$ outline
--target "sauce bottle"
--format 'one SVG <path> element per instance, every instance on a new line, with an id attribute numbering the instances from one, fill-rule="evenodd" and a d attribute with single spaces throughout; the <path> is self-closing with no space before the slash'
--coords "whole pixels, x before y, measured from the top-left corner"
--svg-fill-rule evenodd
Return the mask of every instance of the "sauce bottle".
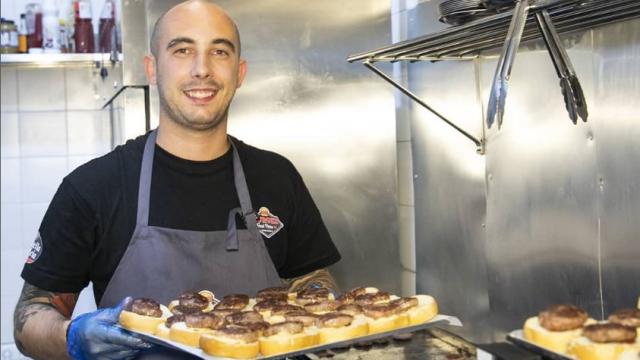
<path id="1" fill-rule="evenodd" d="M 43 44 L 42 31 L 42 11 L 39 3 L 31 3 L 26 5 L 26 12 L 27 34 L 27 45 L 28 49 L 41 49 Z"/>
<path id="2" fill-rule="evenodd" d="M 88 0 L 80 0 L 74 3 L 74 7 L 77 6 L 75 22 L 74 23 L 74 33 L 75 51 L 78 53 L 94 53 L 94 38 L 92 21 L 91 4 Z"/>
<path id="3" fill-rule="evenodd" d="M 103 7 L 100 17 L 99 30 L 99 40 L 100 52 L 105 53 L 109 53 L 112 49 L 116 47 L 116 43 L 112 43 L 112 32 L 115 31 L 115 6 L 112 0 L 106 0 Z"/>

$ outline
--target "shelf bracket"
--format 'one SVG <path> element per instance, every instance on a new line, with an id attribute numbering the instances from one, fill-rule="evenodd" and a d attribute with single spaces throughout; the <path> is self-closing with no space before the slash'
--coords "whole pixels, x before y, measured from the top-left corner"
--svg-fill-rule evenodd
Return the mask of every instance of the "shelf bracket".
<path id="1" fill-rule="evenodd" d="M 402 86 L 372 64 L 369 60 L 364 60 L 363 65 L 389 83 L 420 105 L 428 110 L 449 125 L 473 142 L 476 146 L 477 153 L 484 154 L 485 150 L 485 144 L 484 139 L 478 139 L 453 123 L 441 114 L 432 108 L 416 95 L 406 88 Z"/>

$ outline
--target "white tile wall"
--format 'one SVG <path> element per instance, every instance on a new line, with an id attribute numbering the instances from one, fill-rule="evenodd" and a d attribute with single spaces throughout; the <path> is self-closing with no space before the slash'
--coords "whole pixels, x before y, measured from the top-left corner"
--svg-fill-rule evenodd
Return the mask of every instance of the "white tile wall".
<path id="1" fill-rule="evenodd" d="M 0 179 L 0 188 L 2 197 L 0 201 L 3 203 L 19 203 L 21 200 L 21 182 L 20 163 L 20 159 L 16 158 L 4 158 L 0 160 L 0 170 L 2 175 Z"/>
<path id="2" fill-rule="evenodd" d="M 19 111 L 48 111 L 65 110 L 65 85 L 64 72 L 63 68 L 19 68 L 17 74 Z"/>
<path id="3" fill-rule="evenodd" d="M 2 158 L 13 157 L 19 157 L 19 145 L 18 138 L 19 140 L 18 113 L 16 112 L 2 112 L 0 115 L 0 123 L 1 125 L 0 130 L 1 142 L 0 153 Z"/>
<path id="4" fill-rule="evenodd" d="M 0 94 L 1 103 L 1 107 L 3 112 L 14 112 L 18 110 L 17 93 L 17 84 L 16 79 L 17 75 L 17 71 L 15 67 L 2 67 L 0 72 L 0 76 L 2 83 L 2 91 Z"/>
<path id="5" fill-rule="evenodd" d="M 65 78 L 71 83 L 78 83 L 86 85 L 82 87 L 69 87 L 66 96 L 66 106 L 67 110 L 93 110 L 101 107 L 103 103 L 100 98 L 98 88 L 100 84 L 96 83 L 104 81 L 97 75 L 99 70 L 94 67 L 77 67 L 65 69 Z"/>
<path id="6" fill-rule="evenodd" d="M 67 125 L 68 127 L 69 155 L 83 155 L 105 153 L 111 148 L 110 122 L 109 113 L 105 111 L 69 111 L 67 114 L 68 120 Z"/>
<path id="7" fill-rule="evenodd" d="M 18 296 L 19 294 L 12 291 L 17 288 L 21 289 L 22 283 L 20 276 L 26 258 L 27 252 L 22 249 L 17 250 L 11 250 L 3 251 L 0 255 L 2 263 L 2 276 L 8 279 L 15 279 L 12 281 L 1 281 L 1 294 L 4 296 Z M 3 319 L 9 319 L 4 317 L 3 317 Z"/>
<path id="8" fill-rule="evenodd" d="M 3 252 L 9 250 L 19 250 L 23 248 L 21 239 L 22 235 L 22 222 L 21 205 L 17 203 L 6 203 L 2 202 L 0 211 L 1 217 L 0 221 L 1 227 L 0 225 L 1 233 L 0 231 L 1 251 Z"/>
<path id="9" fill-rule="evenodd" d="M 63 178 L 67 173 L 67 157 L 44 157 L 24 158 L 20 159 L 21 175 L 22 203 L 30 203 L 49 202 L 60 184 Z"/>
<path id="10" fill-rule="evenodd" d="M 77 166 L 105 153 L 110 150 L 111 129 L 108 111 L 101 111 L 92 98 L 92 91 L 77 90 L 102 79 L 95 79 L 91 68 L 78 69 L 11 67 L 2 65 L 1 77 L 2 110 L 0 114 L 1 130 L 1 224 L 1 316 L 1 359 L 25 359 L 17 350 L 13 342 L 13 311 L 23 285 L 20 273 L 29 250 L 36 236 L 40 223 L 52 197 L 64 177 Z M 74 314 L 95 310 L 92 288 L 88 287 L 82 292 Z"/>
<path id="11" fill-rule="evenodd" d="M 67 146 L 66 113 L 63 111 L 53 111 L 47 112 L 44 111 L 40 112 L 21 112 L 19 116 L 19 129 L 20 154 L 24 157 L 67 155 Z"/>

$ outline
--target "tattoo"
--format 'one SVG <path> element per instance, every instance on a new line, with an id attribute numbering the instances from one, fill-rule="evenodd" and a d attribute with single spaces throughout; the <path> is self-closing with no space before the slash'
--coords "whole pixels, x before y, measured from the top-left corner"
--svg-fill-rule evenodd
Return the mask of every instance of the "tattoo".
<path id="1" fill-rule="evenodd" d="M 327 269 L 323 268 L 312 272 L 302 276 L 286 280 L 288 284 L 291 291 L 297 291 L 308 287 L 314 285 L 328 288 L 335 293 L 339 292 L 338 291 L 338 287 L 335 280 Z"/>
<path id="2" fill-rule="evenodd" d="M 56 293 L 44 290 L 25 282 L 22 292 L 14 313 L 14 331 L 20 333 L 23 329 L 25 324 L 30 317 L 44 311 L 54 311 L 69 319 L 78 298 L 78 293 Z"/>

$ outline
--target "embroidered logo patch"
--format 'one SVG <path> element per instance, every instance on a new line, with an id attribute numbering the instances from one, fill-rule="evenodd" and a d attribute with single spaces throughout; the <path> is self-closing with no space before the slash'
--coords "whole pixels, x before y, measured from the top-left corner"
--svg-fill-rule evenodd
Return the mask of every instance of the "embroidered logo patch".
<path id="1" fill-rule="evenodd" d="M 40 256 L 43 250 L 43 245 L 40 234 L 38 232 L 38 235 L 34 241 L 34 242 L 29 252 L 28 257 L 26 261 L 27 264 L 30 264 L 36 261 Z"/>
<path id="2" fill-rule="evenodd" d="M 267 207 L 260 207 L 257 214 L 257 227 L 260 233 L 267 238 L 271 238 L 273 236 L 285 226 L 276 215 L 271 214 Z"/>

